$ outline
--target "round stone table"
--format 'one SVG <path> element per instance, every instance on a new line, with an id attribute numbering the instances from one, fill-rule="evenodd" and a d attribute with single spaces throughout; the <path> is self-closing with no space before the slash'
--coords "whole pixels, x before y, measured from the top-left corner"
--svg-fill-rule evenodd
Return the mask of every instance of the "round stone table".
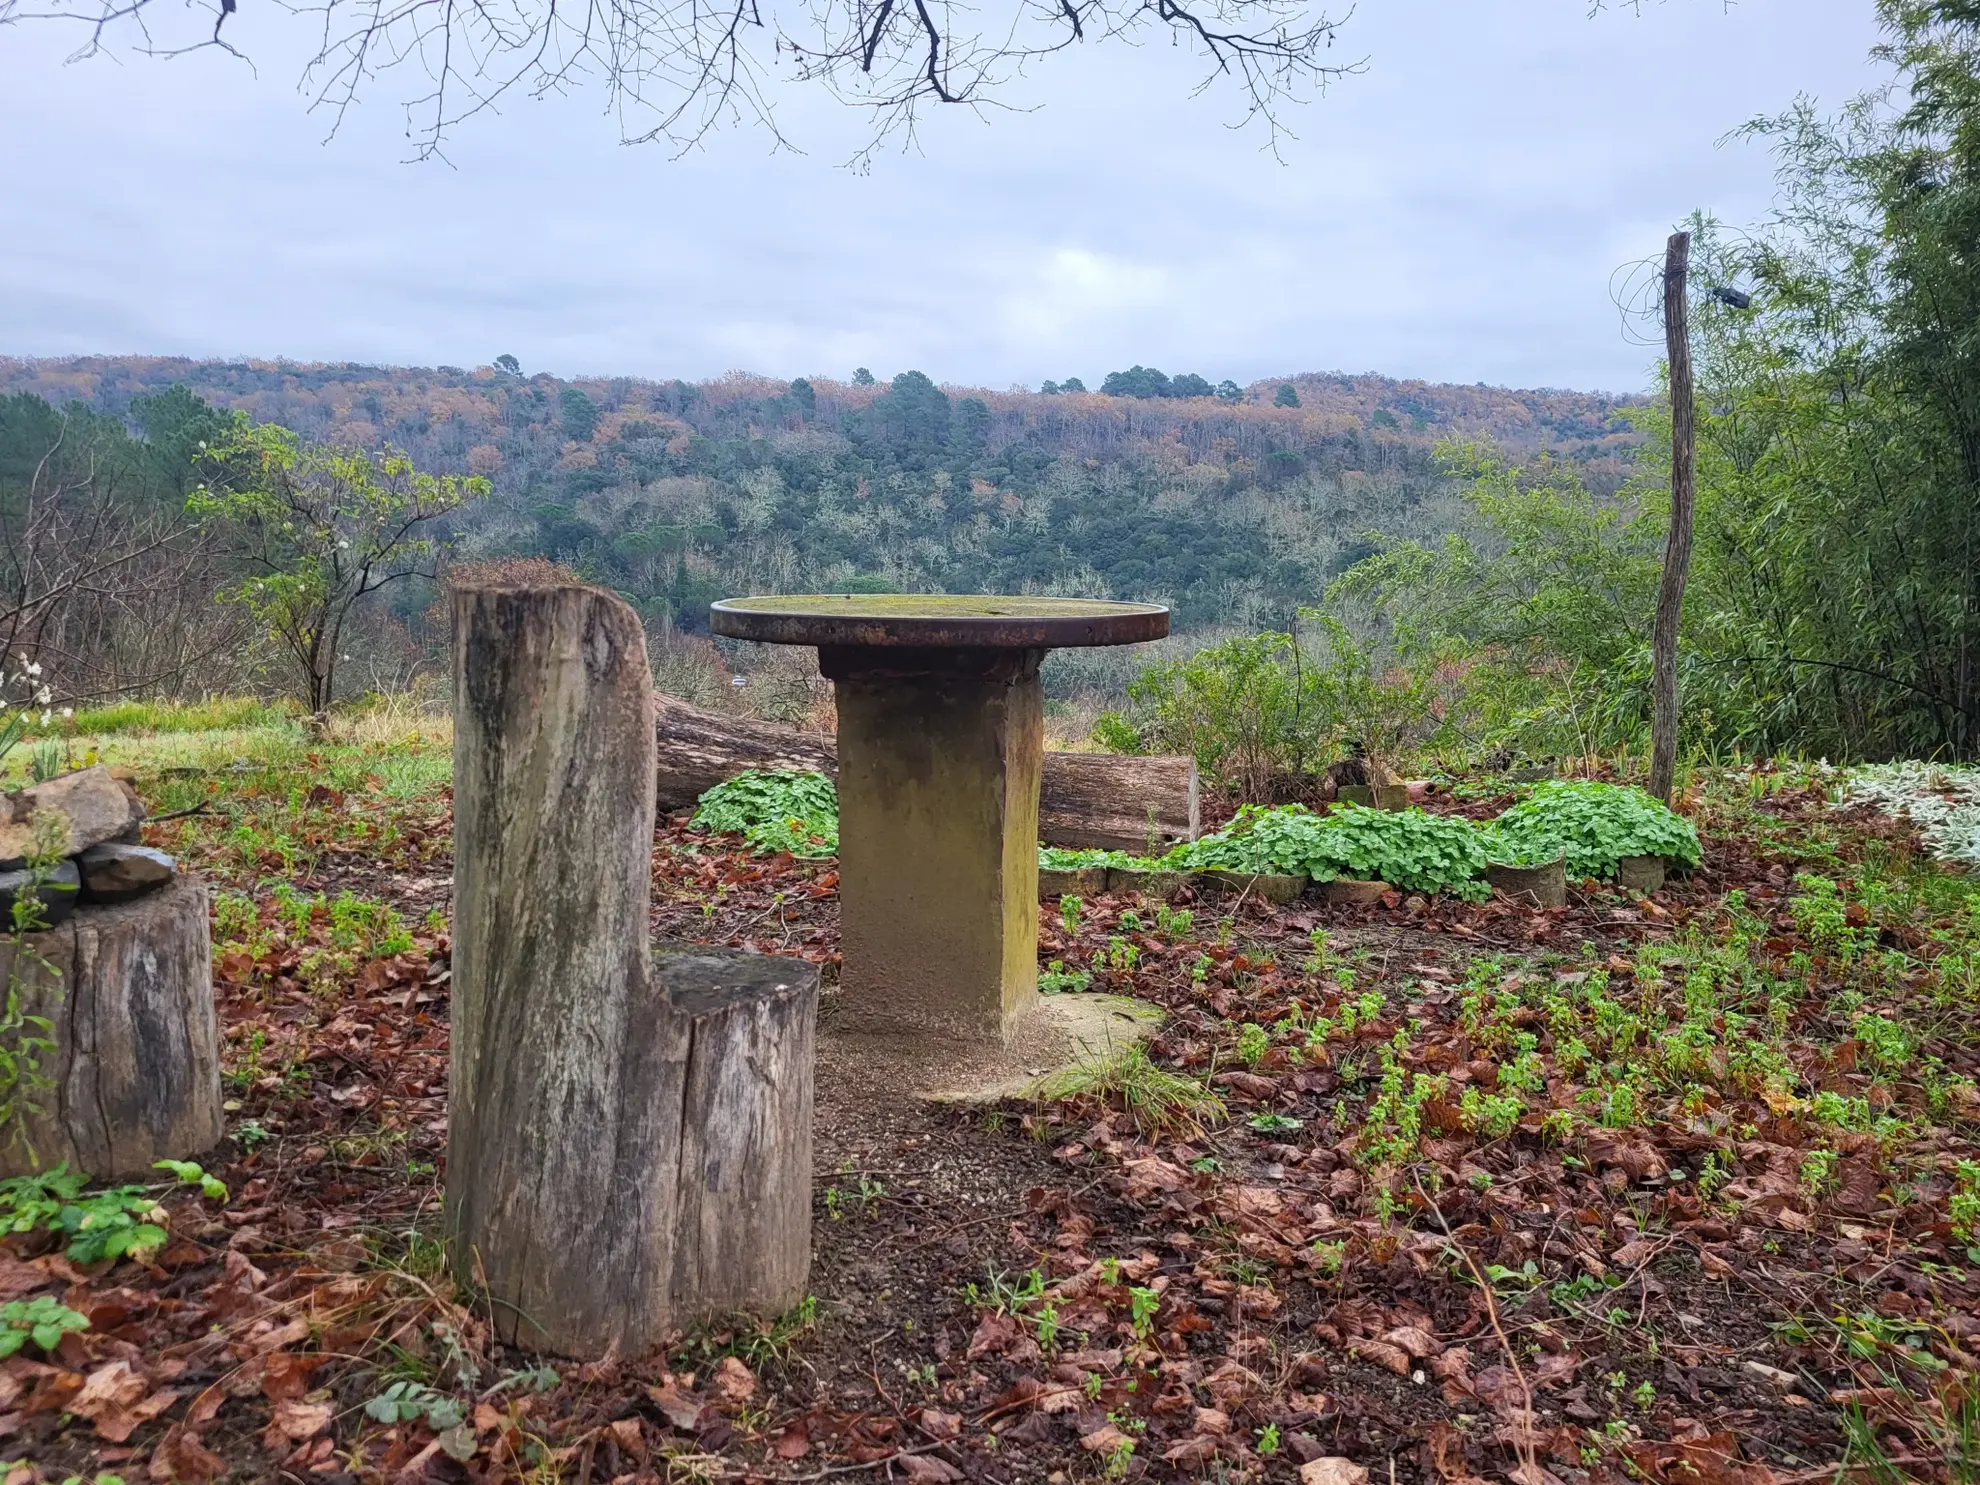
<path id="1" fill-rule="evenodd" d="M 1001 1042 L 1036 1000 L 1038 808 L 1043 742 L 1040 662 L 1051 648 L 1142 643 L 1169 633 L 1169 611 L 1163 606 L 1044 598 L 931 595 L 796 595 L 734 599 L 711 605 L 711 631 L 724 637 L 818 647 L 821 673 L 835 683 L 838 723 L 842 985 L 848 1020 L 874 1028 Z"/>

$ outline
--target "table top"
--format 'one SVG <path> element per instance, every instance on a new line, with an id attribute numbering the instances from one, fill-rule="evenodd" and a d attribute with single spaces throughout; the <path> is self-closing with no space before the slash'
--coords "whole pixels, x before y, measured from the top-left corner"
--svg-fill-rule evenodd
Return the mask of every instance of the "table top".
<path id="1" fill-rule="evenodd" d="M 1038 649 L 1133 644 L 1161 638 L 1169 633 L 1169 609 L 1160 605 L 1036 597 L 927 594 L 813 594 L 738 598 L 711 604 L 710 627 L 715 635 L 773 643 L 846 647 L 958 647 L 1004 649 Z"/>

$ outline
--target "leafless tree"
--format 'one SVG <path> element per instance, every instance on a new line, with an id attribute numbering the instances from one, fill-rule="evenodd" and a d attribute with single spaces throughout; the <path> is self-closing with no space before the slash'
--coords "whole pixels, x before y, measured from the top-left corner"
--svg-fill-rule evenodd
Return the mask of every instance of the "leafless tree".
<path id="1" fill-rule="evenodd" d="M 63 418 L 55 438 L 19 484 L 0 491 L 0 653 L 10 662 L 23 655 L 41 666 L 53 689 L 62 700 L 85 700 L 125 694 L 172 692 L 217 654 L 239 652 L 238 619 L 214 612 L 211 543 L 180 503 L 133 498 L 86 440 L 72 439 L 70 421 Z"/>
<path id="2" fill-rule="evenodd" d="M 312 25 L 315 49 L 305 75 L 305 90 L 335 128 L 382 74 L 401 71 L 419 79 L 403 102 L 418 157 L 438 155 L 454 127 L 512 94 L 560 94 L 586 83 L 603 84 L 626 142 L 667 141 L 683 151 L 730 123 L 761 124 L 782 145 L 771 94 L 779 81 L 813 83 L 870 114 L 875 124 L 859 162 L 889 138 L 911 136 L 922 110 L 931 103 L 998 108 L 1005 89 L 1035 61 L 1078 45 L 1167 35 L 1199 56 L 1206 70 L 1198 91 L 1226 82 L 1275 145 L 1285 130 L 1285 109 L 1361 63 L 1333 59 L 1338 24 L 1308 0 L 1008 0 L 982 8 L 954 0 L 510 0 L 246 0 L 279 7 Z M 212 47 L 234 52 L 226 27 L 240 0 L 190 0 L 181 8 L 159 0 L 0 0 L 0 29 L 32 22 L 63 23 L 78 31 L 77 58 L 124 47 L 159 57 Z"/>

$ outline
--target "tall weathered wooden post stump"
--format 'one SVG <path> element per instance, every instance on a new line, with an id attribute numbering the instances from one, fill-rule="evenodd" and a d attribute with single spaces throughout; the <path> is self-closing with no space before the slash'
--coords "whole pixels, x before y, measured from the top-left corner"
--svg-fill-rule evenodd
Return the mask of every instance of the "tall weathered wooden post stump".
<path id="1" fill-rule="evenodd" d="M 47 1032 L 31 1022 L 10 1036 L 8 1051 L 18 1059 L 21 1035 L 43 1035 L 55 1045 L 35 1055 L 36 1069 L 21 1068 L 5 1097 L 40 1107 L 0 1133 L 0 1177 L 67 1166 L 101 1179 L 154 1178 L 153 1161 L 204 1155 L 225 1137 L 219 1051 L 211 977 L 207 893 L 199 880 L 180 875 L 153 893 L 123 905 L 83 907 L 54 929 L 27 935 L 19 965 L 12 937 L 0 937 L 0 987 L 18 982 L 23 1012 L 52 1024 Z"/>
<path id="2" fill-rule="evenodd" d="M 566 587 L 465 587 L 455 591 L 455 864 L 448 1215 L 461 1277 L 486 1288 L 502 1338 L 574 1355 L 639 1354 L 697 1315 L 724 1308 L 783 1309 L 801 1295 L 809 1256 L 811 1046 L 817 971 L 797 961 L 700 954 L 654 961 L 648 934 L 655 756 L 652 696 L 641 627 L 630 607 L 596 588 Z"/>

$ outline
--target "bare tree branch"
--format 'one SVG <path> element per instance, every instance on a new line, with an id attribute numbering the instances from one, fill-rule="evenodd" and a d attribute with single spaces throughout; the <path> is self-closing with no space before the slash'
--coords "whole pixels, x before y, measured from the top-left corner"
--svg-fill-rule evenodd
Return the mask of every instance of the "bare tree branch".
<path id="1" fill-rule="evenodd" d="M 813 82 L 871 115 L 874 131 L 858 162 L 890 138 L 911 139 L 921 110 L 930 103 L 1002 107 L 998 95 L 1032 62 L 1084 42 L 1131 41 L 1164 31 L 1190 46 L 1207 66 L 1199 91 L 1223 80 L 1237 86 L 1248 120 L 1263 120 L 1273 146 L 1285 134 L 1284 111 L 1362 64 L 1330 60 L 1340 23 L 1313 9 L 1316 0 L 1005 0 L 993 13 L 955 0 L 783 0 L 780 10 L 754 0 L 248 0 L 312 18 L 318 35 L 303 85 L 334 132 L 384 74 L 402 72 L 425 79 L 403 103 L 416 158 L 436 158 L 455 128 L 516 92 L 536 97 L 602 84 L 626 143 L 665 141 L 682 152 L 718 128 L 752 123 L 787 145 L 774 119 L 773 82 Z M 223 33 L 240 0 L 195 0 L 182 15 L 159 0 L 0 0 L 0 29 L 34 22 L 72 25 L 83 33 L 73 59 L 125 45 L 141 55 L 170 56 L 211 47 L 240 56 Z"/>

